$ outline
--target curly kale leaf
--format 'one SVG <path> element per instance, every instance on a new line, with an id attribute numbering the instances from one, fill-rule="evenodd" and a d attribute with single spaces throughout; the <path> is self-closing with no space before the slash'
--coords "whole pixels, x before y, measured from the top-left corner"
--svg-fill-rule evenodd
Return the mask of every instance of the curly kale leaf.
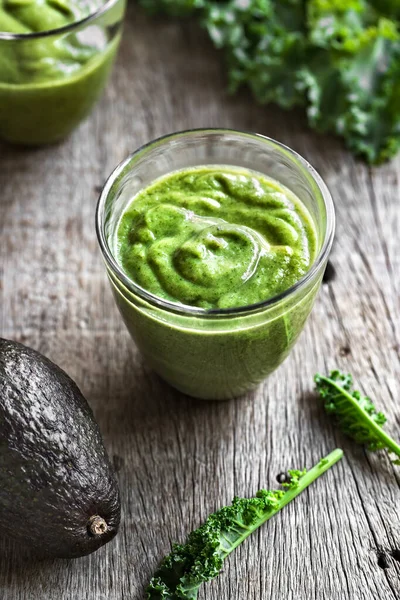
<path id="1" fill-rule="evenodd" d="M 367 3 L 360 0 L 328 2 L 324 0 L 309 0 L 308 5 L 308 29 L 311 46 L 308 61 L 301 71 L 301 78 L 308 97 L 307 112 L 310 124 L 319 131 L 332 132 L 342 136 L 352 151 L 365 157 L 370 163 L 379 163 L 393 156 L 400 148 L 400 86 L 398 82 L 400 74 L 400 36 L 397 24 L 379 16 Z"/>
<path id="2" fill-rule="evenodd" d="M 328 377 L 318 374 L 315 377 L 316 386 L 319 393 L 324 402 L 326 412 L 334 416 L 341 430 L 358 443 L 364 445 L 370 451 L 385 449 L 400 457 L 400 447 L 382 428 L 387 419 L 384 414 L 376 409 L 370 398 L 353 389 L 353 381 L 351 375 L 346 375 L 335 369 Z M 394 464 L 400 464 L 400 460 L 395 460 Z"/>
<path id="3" fill-rule="evenodd" d="M 203 19 L 203 23 L 216 47 L 224 50 L 228 68 L 229 90 L 234 93 L 242 84 L 247 84 L 260 103 L 275 102 L 285 108 L 304 104 L 304 94 L 298 86 L 298 66 L 304 61 L 306 49 L 304 0 L 249 0 L 245 2 L 232 0 L 224 3 L 207 2 Z"/>
<path id="4" fill-rule="evenodd" d="M 225 53 L 230 91 L 234 91 L 243 84 L 248 85 L 259 103 L 274 102 L 286 109 L 300 104 L 305 106 L 311 127 L 323 132 L 335 133 L 343 137 L 348 147 L 371 163 L 380 163 L 395 155 L 400 146 L 400 34 L 399 30 L 400 6 L 398 0 L 140 0 L 141 4 L 152 13 L 160 12 L 176 16 L 184 16 L 195 12 L 216 46 Z"/>
<path id="5" fill-rule="evenodd" d="M 254 531 L 263 524 L 303 491 L 322 474 L 342 458 L 343 452 L 337 449 L 323 459 L 308 472 L 295 470 L 289 471 L 290 482 L 285 484 L 286 489 L 273 491 L 260 490 L 253 499 L 235 497 L 231 506 L 225 507 L 210 515 L 204 524 L 190 534 L 184 545 L 174 545 L 172 551 L 163 561 L 153 577 L 147 589 L 147 600 L 196 600 L 201 584 L 219 575 L 225 558 Z"/>

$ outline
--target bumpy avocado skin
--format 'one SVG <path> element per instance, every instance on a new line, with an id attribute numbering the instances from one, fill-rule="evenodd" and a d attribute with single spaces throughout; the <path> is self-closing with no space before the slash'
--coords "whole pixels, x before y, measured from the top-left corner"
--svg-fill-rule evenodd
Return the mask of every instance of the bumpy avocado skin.
<path id="1" fill-rule="evenodd" d="M 77 386 L 65 372 L 41 354 L 21 344 L 0 338 L 0 531 L 40 556 L 75 558 L 92 553 L 116 535 L 120 520 L 120 503 L 118 486 L 97 425 L 90 408 Z M 89 533 L 88 524 L 93 516 L 101 516 L 107 524 L 106 532 L 99 535 Z"/>

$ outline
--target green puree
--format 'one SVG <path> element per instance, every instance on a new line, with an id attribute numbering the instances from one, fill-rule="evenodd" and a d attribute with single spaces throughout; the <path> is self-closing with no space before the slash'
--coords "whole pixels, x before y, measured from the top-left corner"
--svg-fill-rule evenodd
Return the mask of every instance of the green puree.
<path id="1" fill-rule="evenodd" d="M 0 78 L 2 83 L 17 84 L 31 84 L 40 83 L 66 77 L 81 68 L 95 52 L 95 49 L 80 44 L 75 37 L 60 39 L 44 38 L 38 42 L 31 42 L 26 46 L 22 44 L 4 43 L 0 57 Z M 36 33 L 61 28 L 83 18 L 88 15 L 88 10 L 72 0 L 0 0 L 0 32 L 24 34 Z"/>
<path id="2" fill-rule="evenodd" d="M 27 37 L 20 39 L 0 39 L 0 137 L 9 141 L 30 144 L 54 142 L 68 134 L 90 110 L 103 88 L 115 55 L 119 35 L 108 41 L 104 32 L 98 27 L 93 27 L 92 37 L 86 36 L 85 29 L 37 38 Z M 105 0 L 0 0 L 0 32 L 19 34 L 33 34 L 62 28 L 85 18 L 105 3 Z"/>
<path id="3" fill-rule="evenodd" d="M 289 190 L 277 182 L 258 173 L 227 166 L 208 166 L 174 172 L 157 180 L 137 194 L 122 216 L 117 230 L 116 251 L 117 259 L 125 272 L 132 280 L 156 296 L 170 301 L 209 309 L 240 307 L 260 302 L 279 294 L 293 285 L 307 272 L 315 258 L 317 250 L 317 236 L 311 216 L 301 201 Z"/>
<path id="4" fill-rule="evenodd" d="M 62 27 L 82 18 L 89 14 L 89 10 L 88 5 L 83 2 L 80 3 L 75 0 L 0 0 L 0 31 L 15 33 L 20 33 L 39 32 Z"/>

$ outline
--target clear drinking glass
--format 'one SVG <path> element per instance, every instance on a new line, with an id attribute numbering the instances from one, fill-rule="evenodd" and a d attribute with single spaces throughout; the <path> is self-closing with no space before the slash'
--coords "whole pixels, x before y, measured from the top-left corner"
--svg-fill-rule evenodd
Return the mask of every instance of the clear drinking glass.
<path id="1" fill-rule="evenodd" d="M 307 161 L 286 146 L 264 136 L 228 130 L 209 129 L 176 133 L 154 141 L 139 149 L 120 164 L 110 176 L 100 196 L 96 219 L 97 234 L 115 299 L 130 334 L 145 358 L 159 375 L 177 389 L 191 396 L 207 399 L 224 399 L 238 396 L 255 387 L 282 363 L 289 353 L 302 330 L 319 289 L 334 236 L 334 209 L 331 196 L 323 180 Z M 114 257 L 115 232 L 121 215 L 136 193 L 159 177 L 176 170 L 202 165 L 228 165 L 254 170 L 273 178 L 294 192 L 305 204 L 314 220 L 318 238 L 318 255 L 310 270 L 294 286 L 277 296 L 255 305 L 229 309 L 205 309 L 180 305 L 158 298 L 131 281 L 120 268 Z"/>
<path id="2" fill-rule="evenodd" d="M 34 33 L 10 33 L 1 31 L 10 25 L 9 14 L 0 7 L 0 139 L 26 145 L 37 145 L 55 142 L 69 134 L 90 111 L 104 89 L 120 42 L 126 0 L 105 0 L 101 6 L 87 17 L 60 28 Z M 52 7 L 44 4 L 38 9 L 41 22 L 46 23 L 46 10 L 51 11 Z M 15 25 L 24 31 L 24 25 L 14 20 Z"/>

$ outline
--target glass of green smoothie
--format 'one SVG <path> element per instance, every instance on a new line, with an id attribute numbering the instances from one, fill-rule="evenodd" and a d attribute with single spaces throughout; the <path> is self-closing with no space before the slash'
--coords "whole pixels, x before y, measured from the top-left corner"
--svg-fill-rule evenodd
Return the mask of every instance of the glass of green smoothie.
<path id="1" fill-rule="evenodd" d="M 208 129 L 175 133 L 145 145 L 120 164 L 108 179 L 99 199 L 96 221 L 97 233 L 115 300 L 131 336 L 147 361 L 159 375 L 177 389 L 191 396 L 207 399 L 226 399 L 239 396 L 254 388 L 283 362 L 301 333 L 320 286 L 334 235 L 334 209 L 331 196 L 323 180 L 307 161 L 286 146 L 264 136 L 228 130 Z"/>
<path id="2" fill-rule="evenodd" d="M 126 0 L 0 0 L 0 139 L 14 143 L 29 145 L 38 145 L 56 142 L 69 134 L 90 111 L 102 92 L 110 72 L 120 39 Z"/>

